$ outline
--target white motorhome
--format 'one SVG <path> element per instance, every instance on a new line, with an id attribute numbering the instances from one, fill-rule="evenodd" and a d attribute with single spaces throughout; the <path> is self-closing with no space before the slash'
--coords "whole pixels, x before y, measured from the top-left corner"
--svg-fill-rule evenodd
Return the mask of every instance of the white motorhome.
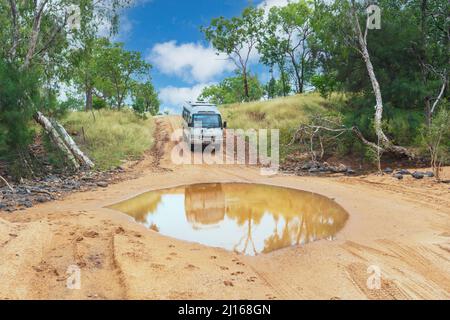
<path id="1" fill-rule="evenodd" d="M 221 148 L 223 141 L 223 129 L 226 128 L 226 122 L 222 122 L 222 117 L 216 105 L 203 102 L 192 102 L 188 101 L 183 106 L 183 110 L 182 114 L 183 120 L 183 133 L 184 139 L 193 151 L 196 145 L 205 146 L 211 144 L 217 149 Z"/>

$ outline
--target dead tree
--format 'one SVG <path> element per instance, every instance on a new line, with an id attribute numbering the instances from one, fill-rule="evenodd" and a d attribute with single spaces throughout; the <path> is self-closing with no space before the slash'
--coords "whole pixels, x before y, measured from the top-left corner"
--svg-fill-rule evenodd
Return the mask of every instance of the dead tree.
<path id="1" fill-rule="evenodd" d="M 45 131 L 49 136 L 51 140 L 54 144 L 64 155 L 70 163 L 75 169 L 79 169 L 79 165 L 73 154 L 64 142 L 59 133 L 48 118 L 45 117 L 42 113 L 38 111 L 34 116 L 35 121 L 42 126 Z"/>
<path id="2" fill-rule="evenodd" d="M 54 125 L 58 130 L 60 134 L 66 145 L 70 151 L 82 166 L 83 166 L 90 169 L 94 167 L 94 163 L 82 152 L 72 138 L 67 132 L 63 126 L 55 120 L 53 122 Z"/>
<path id="3" fill-rule="evenodd" d="M 363 34 L 356 9 L 354 0 L 352 0 L 350 19 L 351 26 L 357 43 L 354 47 L 361 55 L 365 63 L 372 86 L 376 101 L 374 120 L 374 128 L 380 144 L 368 143 L 364 138 L 363 142 L 372 148 L 376 146 L 375 150 L 380 150 L 380 149 L 411 158 L 415 157 L 409 150 L 404 147 L 395 145 L 390 140 L 385 134 L 382 128 L 383 106 L 383 101 L 379 82 L 378 82 L 370 56 L 367 45 L 367 38 L 369 26 L 369 15 L 367 18 L 366 26 L 364 34 Z"/>

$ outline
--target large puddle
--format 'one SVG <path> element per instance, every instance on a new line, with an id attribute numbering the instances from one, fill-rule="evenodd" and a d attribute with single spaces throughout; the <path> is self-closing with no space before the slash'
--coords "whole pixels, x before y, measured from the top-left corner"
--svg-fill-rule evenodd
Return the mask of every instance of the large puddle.
<path id="1" fill-rule="evenodd" d="M 148 192 L 109 207 L 132 216 L 138 222 L 165 235 L 214 247 L 219 247 L 249 255 L 255 255 L 294 245 L 303 245 L 319 239 L 333 240 L 336 233 L 342 229 L 349 216 L 342 207 L 332 200 L 320 195 L 293 189 L 264 185 L 232 183 L 224 184 L 198 184 Z"/>

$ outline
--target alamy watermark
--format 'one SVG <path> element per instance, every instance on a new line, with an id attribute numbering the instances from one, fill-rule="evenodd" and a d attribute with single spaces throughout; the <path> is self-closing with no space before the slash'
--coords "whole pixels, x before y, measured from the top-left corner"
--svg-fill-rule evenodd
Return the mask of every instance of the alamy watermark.
<path id="1" fill-rule="evenodd" d="M 80 7 L 76 5 L 69 5 L 66 12 L 67 18 L 67 27 L 72 30 L 76 30 L 80 29 L 81 23 L 81 14 Z"/>
<path id="2" fill-rule="evenodd" d="M 372 30 L 380 30 L 381 28 L 381 9 L 378 5 L 374 4 L 370 4 L 366 9 L 367 17 L 367 29 Z"/>
<path id="3" fill-rule="evenodd" d="M 67 276 L 66 283 L 66 287 L 69 289 L 73 290 L 77 290 L 81 289 L 81 271 L 78 265 L 71 265 L 67 268 L 66 272 Z"/>
<path id="4" fill-rule="evenodd" d="M 378 265 L 372 265 L 367 268 L 367 272 L 369 275 L 366 282 L 367 288 L 371 290 L 380 290 L 381 288 L 381 282 L 382 278 L 381 269 Z"/>
<path id="5" fill-rule="evenodd" d="M 197 135 L 190 138 L 191 143 L 187 143 L 183 129 L 178 129 L 173 132 L 171 136 L 171 141 L 176 143 L 171 152 L 171 159 L 174 164 L 181 165 L 186 164 L 229 165 L 237 164 L 240 165 L 260 165 L 260 175 L 273 175 L 278 173 L 279 167 L 279 129 L 249 129 L 245 130 L 241 129 L 227 129 L 224 137 L 220 136 L 211 136 L 207 137 L 203 134 L 204 130 L 199 130 Z"/>

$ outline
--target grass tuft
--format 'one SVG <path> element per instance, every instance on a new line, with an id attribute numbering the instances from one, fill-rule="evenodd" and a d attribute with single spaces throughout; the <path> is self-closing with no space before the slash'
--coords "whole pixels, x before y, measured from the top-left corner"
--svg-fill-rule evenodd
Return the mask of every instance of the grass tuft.
<path id="1" fill-rule="evenodd" d="M 325 112 L 329 102 L 321 97 L 317 94 L 304 94 L 279 98 L 266 101 L 259 101 L 226 105 L 220 107 L 220 110 L 229 128 L 240 129 L 280 129 L 280 154 L 283 159 L 290 151 L 287 146 L 296 130 L 301 124 L 307 123 L 312 115 Z"/>
<path id="2" fill-rule="evenodd" d="M 70 112 L 62 121 L 63 124 L 79 145 L 83 152 L 86 152 L 95 163 L 97 169 L 104 170 L 116 167 L 126 160 L 135 160 L 142 156 L 144 152 L 152 146 L 153 142 L 153 137 L 154 123 L 152 118 L 143 119 L 131 111 L 123 110 L 125 111 L 99 110 L 93 114 L 88 112 Z"/>

